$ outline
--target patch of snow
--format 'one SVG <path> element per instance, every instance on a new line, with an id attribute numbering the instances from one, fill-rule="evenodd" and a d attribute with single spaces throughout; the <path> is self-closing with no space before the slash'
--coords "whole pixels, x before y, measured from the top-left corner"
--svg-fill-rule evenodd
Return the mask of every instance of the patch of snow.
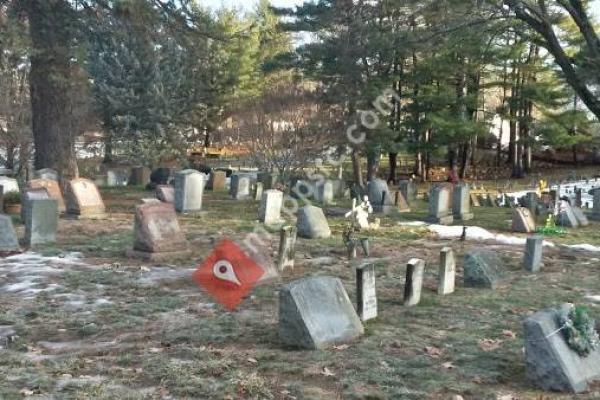
<path id="1" fill-rule="evenodd" d="M 588 244 L 579 244 L 575 245 L 566 245 L 565 247 L 571 248 L 571 249 L 584 251 L 593 252 L 600 252 L 600 247 Z"/>
<path id="2" fill-rule="evenodd" d="M 422 221 L 401 221 L 403 222 L 398 222 L 398 225 L 403 226 L 425 226 L 428 224 Z"/>

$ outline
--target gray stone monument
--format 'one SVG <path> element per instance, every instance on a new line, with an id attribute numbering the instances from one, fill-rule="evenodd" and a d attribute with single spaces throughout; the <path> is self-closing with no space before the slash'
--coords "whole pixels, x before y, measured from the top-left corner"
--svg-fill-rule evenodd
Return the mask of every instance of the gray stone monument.
<path id="1" fill-rule="evenodd" d="M 21 206 L 22 204 L 21 213 L 21 218 L 24 223 L 25 220 L 25 213 L 27 209 L 27 204 L 32 200 L 47 199 L 51 198 L 49 193 L 46 188 L 25 188 L 22 193 L 21 198 Z"/>
<path id="2" fill-rule="evenodd" d="M 512 231 L 519 233 L 532 233 L 536 231 L 536 227 L 535 221 L 531 212 L 528 208 L 519 207 L 514 210 L 513 214 L 512 225 Z"/>
<path id="3" fill-rule="evenodd" d="M 0 252 L 4 253 L 11 252 L 19 252 L 20 250 L 18 239 L 13 225 L 12 220 L 9 216 L 0 214 Z"/>
<path id="4" fill-rule="evenodd" d="M 25 242 L 30 246 L 53 243 L 56 242 L 56 234 L 58 226 L 58 218 L 59 214 L 58 207 L 58 202 L 54 199 L 47 198 L 43 199 L 30 199 L 25 204 Z"/>
<path id="5" fill-rule="evenodd" d="M 470 190 L 469 185 L 465 184 L 459 184 L 454 186 L 452 206 L 453 214 L 453 219 L 466 221 L 467 220 L 472 220 L 474 216 L 470 208 Z"/>
<path id="6" fill-rule="evenodd" d="M 538 196 L 536 192 L 529 192 L 525 195 L 524 200 L 524 204 L 525 208 L 529 209 L 531 213 L 535 216 L 537 211 L 538 199 L 539 201 Z"/>
<path id="7" fill-rule="evenodd" d="M 50 180 L 57 181 L 59 180 L 59 176 L 57 171 L 53 169 L 49 168 L 45 168 L 37 170 L 36 170 L 34 174 L 35 179 L 46 179 Z"/>
<path id="8" fill-rule="evenodd" d="M 560 211 L 556 221 L 557 225 L 570 228 L 579 228 L 579 222 L 573 211 L 573 208 L 568 203 L 564 202 L 560 207 Z"/>
<path id="9" fill-rule="evenodd" d="M 330 346 L 354 340 L 364 334 L 364 328 L 341 282 L 338 278 L 323 276 L 306 278 L 295 281 L 283 286 L 279 294 L 279 337 L 284 345 L 296 348 L 313 349 L 323 349 Z"/>
<path id="10" fill-rule="evenodd" d="M 503 262 L 495 252 L 484 250 L 474 250 L 469 252 L 465 255 L 464 268 L 464 282 L 466 287 L 475 287 L 495 289 L 504 281 L 505 277 Z"/>
<path id="11" fill-rule="evenodd" d="M 153 261 L 158 261 L 189 256 L 188 243 L 179 225 L 173 204 L 169 203 L 146 203 L 136 207 L 134 225 L 134 243 L 133 250 L 128 252 L 129 257 Z"/>
<path id="12" fill-rule="evenodd" d="M 130 176 L 130 172 L 126 170 L 122 169 L 109 169 L 106 173 L 106 186 L 111 187 L 116 187 L 127 186 Z"/>
<path id="13" fill-rule="evenodd" d="M 453 223 L 454 219 L 451 213 L 450 207 L 451 199 L 451 192 L 447 185 L 434 185 L 430 191 L 429 202 L 429 220 L 430 222 L 442 225 L 449 225 Z"/>
<path id="14" fill-rule="evenodd" d="M 251 179 L 249 175 L 245 174 L 235 174 L 231 176 L 230 194 L 234 200 L 247 200 L 251 198 Z"/>
<path id="15" fill-rule="evenodd" d="M 414 183 L 408 180 L 403 180 L 399 182 L 399 189 L 402 194 L 407 202 L 408 205 L 410 206 L 411 203 L 416 200 L 416 195 L 417 191 Z"/>
<path id="16" fill-rule="evenodd" d="M 376 278 L 374 264 L 366 264 L 356 268 L 357 311 L 360 318 L 363 322 L 376 318 L 378 314 L 377 309 Z"/>
<path id="17" fill-rule="evenodd" d="M 175 200 L 175 189 L 170 185 L 158 185 L 156 188 L 156 198 L 161 201 L 166 203 L 170 203 L 173 204 Z"/>
<path id="18" fill-rule="evenodd" d="M 262 195 L 261 202 L 259 209 L 259 221 L 267 225 L 271 225 L 278 224 L 282 222 L 281 215 L 281 211 L 283 204 L 283 192 L 275 189 L 265 191 Z"/>
<path id="19" fill-rule="evenodd" d="M 438 295 L 445 295 L 453 293 L 455 289 L 455 283 L 456 265 L 454 252 L 452 248 L 448 247 L 444 247 L 440 253 L 440 257 L 438 291 Z"/>
<path id="20" fill-rule="evenodd" d="M 252 190 L 253 196 L 252 196 L 255 201 L 261 201 L 263 194 L 264 190 L 263 189 L 263 183 L 261 182 L 254 182 L 252 185 Z"/>
<path id="21" fill-rule="evenodd" d="M 297 231 L 296 227 L 290 226 L 285 226 L 280 231 L 280 239 L 278 257 L 277 267 L 278 271 L 282 271 L 288 268 L 293 269 L 294 265 L 295 255 L 295 247 L 296 243 Z"/>
<path id="22" fill-rule="evenodd" d="M 332 181 L 327 180 L 317 186 L 317 200 L 324 205 L 328 205 L 333 204 L 334 200 L 334 187 Z"/>
<path id="23" fill-rule="evenodd" d="M 324 238 L 329 238 L 331 235 L 331 231 L 327 220 L 321 208 L 311 205 L 307 205 L 299 209 L 297 220 L 297 228 L 298 236 L 309 239 Z"/>
<path id="24" fill-rule="evenodd" d="M 556 310 L 548 309 L 540 311 L 529 317 L 523 323 L 524 333 L 526 378 L 534 384 L 544 390 L 578 393 L 585 391 L 589 383 L 600 378 L 600 348 L 594 351 L 586 357 L 582 357 L 569 347 L 559 324 Z M 568 304 L 562 307 L 570 307 Z"/>
<path id="25" fill-rule="evenodd" d="M 418 305 L 420 301 L 423 281 L 425 266 L 425 261 L 421 259 L 412 258 L 407 265 L 405 285 L 404 296 L 404 306 L 414 306 Z"/>
<path id="26" fill-rule="evenodd" d="M 544 240 L 542 236 L 536 236 L 538 235 L 527 238 L 527 239 L 523 262 L 525 270 L 529 272 L 538 272 L 540 269 L 542 264 L 543 242 Z"/>
<path id="27" fill-rule="evenodd" d="M 184 213 L 191 213 L 198 212 L 202 210 L 203 193 L 205 184 L 205 175 L 195 170 L 189 169 L 176 172 L 174 185 L 175 193 L 174 205 L 177 212 Z"/>
<path id="28" fill-rule="evenodd" d="M 372 206 L 375 213 L 380 213 L 387 214 L 393 211 L 394 207 L 394 199 L 391 194 L 387 184 L 384 180 L 380 179 L 372 179 L 368 184 L 368 194 L 369 200 Z"/>
<path id="29" fill-rule="evenodd" d="M 578 207 L 572 207 L 572 211 L 580 227 L 581 226 L 587 226 L 589 225 L 589 221 L 586 215 L 582 209 Z"/>

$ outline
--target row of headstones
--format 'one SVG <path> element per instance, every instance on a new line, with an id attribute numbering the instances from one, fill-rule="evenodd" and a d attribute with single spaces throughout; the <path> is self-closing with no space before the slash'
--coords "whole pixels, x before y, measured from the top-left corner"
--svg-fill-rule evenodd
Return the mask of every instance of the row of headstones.
<path id="1" fill-rule="evenodd" d="M 548 213 L 548 205 L 540 202 L 537 193 L 532 192 L 525 195 L 522 202 L 524 206 L 516 208 L 513 214 L 512 229 L 514 232 L 527 233 L 535 232 L 536 228 L 535 217 L 544 213 Z M 557 192 L 552 192 L 552 198 L 551 205 L 558 204 L 558 212 L 556 224 L 563 227 L 572 228 L 576 228 L 589 225 L 589 219 L 581 208 L 560 199 Z M 599 204 L 599 209 L 592 214 L 590 218 L 600 220 L 600 191 L 595 191 L 594 196 L 598 198 Z"/>
<path id="2" fill-rule="evenodd" d="M 455 185 L 443 184 L 432 186 L 429 193 L 429 221 L 435 223 L 443 225 L 449 225 L 453 223 L 455 219 L 465 221 L 473 219 L 474 215 L 471 211 L 470 189 L 468 184 L 459 184 Z"/>

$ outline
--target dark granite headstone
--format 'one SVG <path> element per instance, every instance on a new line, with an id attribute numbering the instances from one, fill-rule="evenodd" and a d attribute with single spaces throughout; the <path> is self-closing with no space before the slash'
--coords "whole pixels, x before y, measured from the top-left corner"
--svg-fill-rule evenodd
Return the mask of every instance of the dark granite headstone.
<path id="1" fill-rule="evenodd" d="M 484 250 L 474 250 L 466 253 L 464 264 L 464 282 L 466 287 L 479 287 L 495 289 L 501 284 L 505 277 L 503 265 L 503 262 L 495 252 Z"/>

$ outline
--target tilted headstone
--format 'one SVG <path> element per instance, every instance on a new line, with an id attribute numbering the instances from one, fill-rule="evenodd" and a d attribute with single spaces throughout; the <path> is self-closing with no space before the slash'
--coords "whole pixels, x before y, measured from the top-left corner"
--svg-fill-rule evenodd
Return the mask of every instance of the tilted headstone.
<path id="1" fill-rule="evenodd" d="M 54 199 L 47 198 L 45 199 L 30 199 L 24 204 L 25 208 L 25 242 L 30 246 L 53 243 L 56 242 L 56 234 L 58 226 L 58 202 Z"/>
<path id="2" fill-rule="evenodd" d="M 130 257 L 140 258 L 154 261 L 176 257 L 180 257 L 189 254 L 188 244 L 184 234 L 181 230 L 173 204 L 167 203 L 148 203 L 137 206 L 135 211 L 134 230 L 134 242 L 133 251 L 127 252 Z"/>
<path id="3" fill-rule="evenodd" d="M 322 203 L 324 205 L 331 205 L 334 201 L 334 189 L 333 184 L 330 180 L 326 180 L 317 186 L 317 195 L 316 197 L 318 202 Z"/>
<path id="4" fill-rule="evenodd" d="M 278 182 L 279 175 L 277 173 L 271 172 L 259 172 L 257 175 L 257 181 L 262 183 L 264 191 L 265 190 L 275 189 Z"/>
<path id="5" fill-rule="evenodd" d="M 59 212 L 63 214 L 66 210 L 66 207 L 62 193 L 59 185 L 56 180 L 44 179 L 35 179 L 27 182 L 27 187 L 34 189 L 43 188 L 47 190 L 49 194 L 50 198 L 57 200 Z"/>
<path id="6" fill-rule="evenodd" d="M 171 203 L 172 205 L 175 201 L 175 190 L 173 186 L 167 185 L 158 185 L 156 188 L 156 198 L 161 201 L 167 203 Z"/>
<path id="7" fill-rule="evenodd" d="M 477 287 L 495 289 L 504 281 L 505 277 L 503 262 L 495 252 L 484 250 L 474 250 L 469 252 L 465 255 L 464 268 L 464 284 L 468 287 Z"/>
<path id="8" fill-rule="evenodd" d="M 425 267 L 425 261 L 421 259 L 412 258 L 407 265 L 404 294 L 404 306 L 413 306 L 418 305 L 420 301 Z"/>
<path id="9" fill-rule="evenodd" d="M 129 180 L 129 185 L 136 186 L 144 186 L 148 185 L 151 181 L 150 177 L 151 175 L 151 171 L 149 168 L 141 166 L 131 168 L 131 174 Z"/>
<path id="10" fill-rule="evenodd" d="M 208 188 L 214 191 L 222 191 L 226 190 L 226 181 L 227 175 L 226 171 L 218 170 L 212 170 L 208 184 Z"/>
<path id="11" fill-rule="evenodd" d="M 129 180 L 130 172 L 124 169 L 110 169 L 106 171 L 106 186 L 110 187 L 114 187 L 127 186 Z"/>
<path id="12" fill-rule="evenodd" d="M 333 179 L 329 181 L 332 183 L 333 189 L 334 198 L 344 198 L 344 194 L 346 190 L 346 186 L 344 180 L 340 179 Z"/>
<path id="13" fill-rule="evenodd" d="M 379 179 L 372 179 L 368 184 L 368 194 L 369 200 L 372 206 L 375 213 L 380 213 L 387 214 L 394 210 L 394 199 L 391 194 L 388 186 L 386 181 Z"/>
<path id="14" fill-rule="evenodd" d="M 203 194 L 205 182 L 205 175 L 202 173 L 191 169 L 180 171 L 175 174 L 174 190 L 175 188 L 175 211 L 182 213 L 190 213 L 202 211 Z"/>
<path id="15" fill-rule="evenodd" d="M 234 200 L 246 200 L 251 198 L 251 179 L 249 175 L 243 174 L 235 174 L 231 176 L 230 194 Z"/>
<path id="16" fill-rule="evenodd" d="M 375 264 L 369 263 L 356 268 L 357 311 L 360 318 L 363 322 L 376 318 L 378 314 L 377 307 L 376 281 L 375 268 Z"/>
<path id="17" fill-rule="evenodd" d="M 535 232 L 536 228 L 535 221 L 531 212 L 528 208 L 519 207 L 514 209 L 513 213 L 512 226 L 512 231 L 519 233 L 531 233 Z"/>
<path id="18" fill-rule="evenodd" d="M 469 185 L 465 184 L 459 184 L 454 186 L 452 206 L 453 214 L 454 219 L 466 221 L 467 220 L 471 220 L 475 217 L 471 211 L 470 202 L 470 190 Z"/>
<path id="19" fill-rule="evenodd" d="M 402 191 L 399 190 L 394 193 L 394 204 L 400 213 L 406 213 L 411 211 L 410 207 L 403 194 Z"/>
<path id="20" fill-rule="evenodd" d="M 280 239 L 278 256 L 277 267 L 278 271 L 282 271 L 289 267 L 293 269 L 295 258 L 295 247 L 296 243 L 297 231 L 296 227 L 290 226 L 285 226 L 280 231 Z"/>
<path id="21" fill-rule="evenodd" d="M 572 211 L 580 227 L 581 226 L 587 226 L 589 225 L 589 221 L 586 215 L 582 209 L 578 207 L 572 207 Z"/>
<path id="22" fill-rule="evenodd" d="M 409 205 L 414 201 L 416 200 L 416 194 L 417 192 L 415 184 L 412 182 L 407 180 L 403 180 L 399 182 L 399 189 L 402 194 L 407 202 L 408 206 Z"/>
<path id="23" fill-rule="evenodd" d="M 0 176 L 0 185 L 3 186 L 5 195 L 10 192 L 20 192 L 20 188 L 17 180 L 16 179 L 4 176 Z"/>
<path id="24" fill-rule="evenodd" d="M 261 201 L 262 197 L 264 191 L 262 182 L 254 182 L 252 185 L 252 196 L 255 201 Z"/>
<path id="25" fill-rule="evenodd" d="M 430 191 L 429 202 L 429 221 L 442 225 L 449 225 L 453 223 L 453 215 L 452 217 L 450 207 L 451 199 L 451 193 L 449 188 L 445 185 L 434 185 Z"/>
<path id="26" fill-rule="evenodd" d="M 35 171 L 34 174 L 35 179 L 45 179 L 50 180 L 57 181 L 59 180 L 59 176 L 57 171 L 53 169 L 49 168 L 44 168 Z"/>
<path id="27" fill-rule="evenodd" d="M 449 247 L 445 247 L 440 251 L 440 256 L 438 291 L 438 295 L 445 295 L 453 293 L 455 289 L 455 283 L 456 265 L 454 251 Z"/>
<path id="28" fill-rule="evenodd" d="M 277 224 L 282 222 L 281 215 L 281 211 L 283 204 L 283 193 L 279 190 L 274 189 L 263 192 L 259 209 L 259 221 L 267 225 Z"/>
<path id="29" fill-rule="evenodd" d="M 564 201 L 560 208 L 560 211 L 556 220 L 556 224 L 564 227 L 575 228 L 579 227 L 579 222 L 573 211 L 573 207 Z"/>
<path id="30" fill-rule="evenodd" d="M 298 236 L 309 239 L 328 238 L 331 236 L 331 231 L 327 220 L 322 209 L 318 207 L 310 205 L 307 205 L 299 209 L 297 219 L 297 228 Z"/>
<path id="31" fill-rule="evenodd" d="M 536 236 L 538 235 L 527 238 L 526 245 L 523 262 L 525 270 L 531 272 L 538 272 L 540 269 L 542 264 L 543 242 L 544 241 L 542 236 Z"/>
<path id="32" fill-rule="evenodd" d="M 600 379 L 600 349 L 596 349 L 586 357 L 581 356 L 569 347 L 560 326 L 556 310 L 552 309 L 546 309 L 538 312 L 524 320 L 525 367 L 527 379 L 540 388 L 547 391 L 558 391 L 576 393 L 584 392 L 592 381 Z M 569 307 L 567 304 L 562 307 Z"/>
<path id="33" fill-rule="evenodd" d="M 104 203 L 96 185 L 90 180 L 82 178 L 77 178 L 68 182 L 65 191 L 65 199 L 68 215 L 73 218 L 93 219 L 100 218 L 104 218 L 106 209 Z"/>
<path id="34" fill-rule="evenodd" d="M 538 196 L 537 193 L 533 192 L 528 192 L 524 197 L 524 207 L 528 209 L 529 209 L 532 214 L 532 215 L 536 215 L 537 211 L 538 200 Z"/>
<path id="35" fill-rule="evenodd" d="M 7 252 L 16 252 L 20 251 L 19 243 L 12 221 L 11 217 L 6 215 L 0 214 L 0 252 L 6 253 Z"/>
<path id="36" fill-rule="evenodd" d="M 354 340 L 364 334 L 364 328 L 341 282 L 338 278 L 323 276 L 306 278 L 295 281 L 283 286 L 279 294 L 279 337 L 284 345 L 296 348 L 313 349 L 320 349 Z"/>

